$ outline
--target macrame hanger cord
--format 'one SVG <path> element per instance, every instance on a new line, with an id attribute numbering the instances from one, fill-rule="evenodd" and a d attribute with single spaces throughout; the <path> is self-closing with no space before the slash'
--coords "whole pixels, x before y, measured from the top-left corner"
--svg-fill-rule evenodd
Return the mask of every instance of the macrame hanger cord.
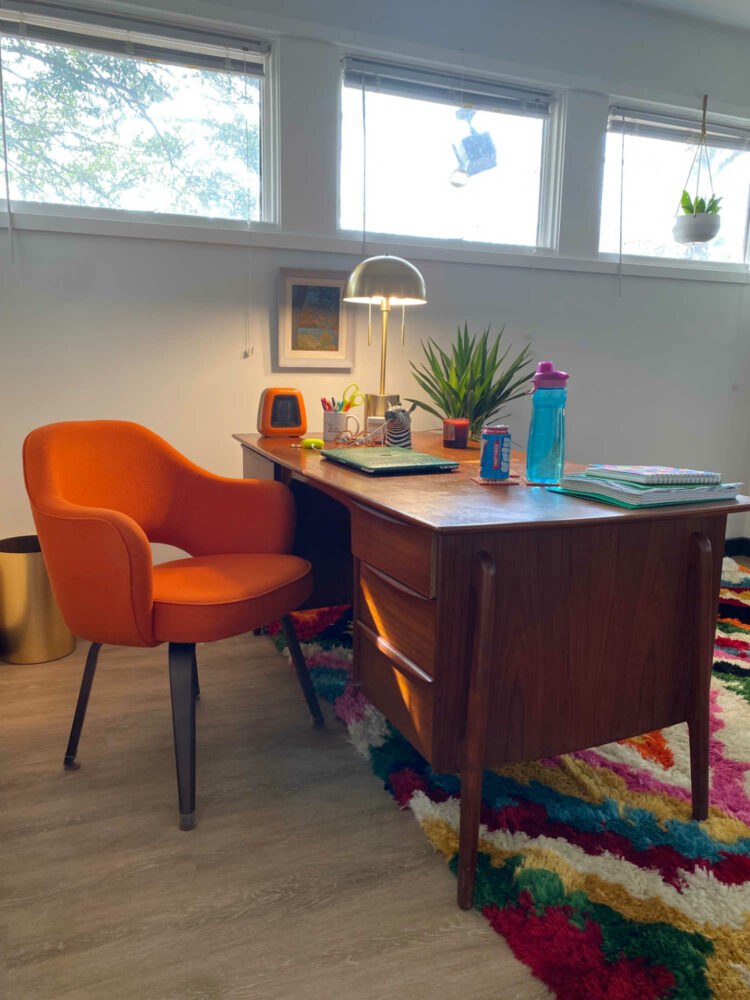
<path id="1" fill-rule="evenodd" d="M 0 116 L 2 128 L 2 141 L 6 206 L 8 235 L 9 258 L 11 263 L 15 263 L 14 234 L 10 194 L 9 171 L 7 141 L 7 131 L 2 51 L 2 44 L 0 44 Z"/>
<path id="2" fill-rule="evenodd" d="M 703 99 L 702 127 L 701 138 L 705 155 L 707 168 L 711 190 L 711 196 L 714 197 L 714 188 L 710 162 L 710 158 L 707 143 L 707 131 L 706 127 L 707 109 L 708 95 L 706 94 Z"/>
<path id="3" fill-rule="evenodd" d="M 698 166 L 696 186 L 696 201 L 698 197 L 700 189 L 700 180 L 702 160 L 702 152 L 704 147 L 705 137 L 705 129 L 706 107 L 707 95 L 704 95 L 703 102 L 703 114 L 702 119 L 701 132 L 699 137 L 697 153 L 698 153 Z"/>
<path id="4" fill-rule="evenodd" d="M 706 137 L 707 133 L 706 127 L 708 95 L 706 93 L 703 98 L 701 131 L 694 155 L 682 190 L 687 190 L 690 178 L 692 174 L 697 158 L 698 162 L 698 170 L 696 188 L 696 200 L 699 194 L 701 166 L 701 153 L 705 156 L 712 196 L 714 192 L 712 175 Z M 680 208 L 682 204 L 681 197 L 675 214 L 679 215 Z"/>

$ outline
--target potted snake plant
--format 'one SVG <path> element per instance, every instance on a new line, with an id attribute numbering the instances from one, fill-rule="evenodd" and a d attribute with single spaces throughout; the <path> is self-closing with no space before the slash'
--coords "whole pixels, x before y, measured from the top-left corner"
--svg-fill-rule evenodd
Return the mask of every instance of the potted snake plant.
<path id="1" fill-rule="evenodd" d="M 489 326 L 480 334 L 470 334 L 466 323 L 462 331 L 459 325 L 457 340 L 446 353 L 432 338 L 421 344 L 425 357 L 421 365 L 411 363 L 414 378 L 430 400 L 408 399 L 423 409 L 444 420 L 444 444 L 454 447 L 466 447 L 466 432 L 477 441 L 486 422 L 501 417 L 503 405 L 525 394 L 527 384 L 533 373 L 533 363 L 528 345 L 514 357 L 509 357 L 511 346 L 501 351 L 504 326 L 492 341 Z"/>

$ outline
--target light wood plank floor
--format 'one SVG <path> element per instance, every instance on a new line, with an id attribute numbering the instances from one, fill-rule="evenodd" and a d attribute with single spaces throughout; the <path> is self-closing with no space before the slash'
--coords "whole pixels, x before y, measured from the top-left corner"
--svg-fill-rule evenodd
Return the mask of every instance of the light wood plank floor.
<path id="1" fill-rule="evenodd" d="M 66 773 L 61 766 L 86 648 L 58 662 L 26 666 L 0 664 L 0 945 L 3 955 L 0 996 L 9 1000 L 256 1000 L 379 1000 L 459 997 L 463 1000 L 539 1000 L 550 996 L 477 912 L 463 913 L 455 905 L 456 880 L 426 841 L 410 813 L 400 812 L 366 763 L 353 752 L 343 725 L 327 711 L 326 729 L 312 729 L 292 671 L 266 637 L 245 636 L 199 648 L 202 697 L 198 707 L 198 826 L 188 833 L 178 831 L 166 651 L 103 647 L 79 751 L 80 771 Z"/>

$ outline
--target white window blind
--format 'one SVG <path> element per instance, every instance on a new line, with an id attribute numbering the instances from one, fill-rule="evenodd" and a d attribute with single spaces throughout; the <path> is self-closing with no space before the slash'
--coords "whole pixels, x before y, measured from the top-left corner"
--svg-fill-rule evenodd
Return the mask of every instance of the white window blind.
<path id="1" fill-rule="evenodd" d="M 262 77 L 264 73 L 264 57 L 271 51 L 268 41 L 201 28 L 197 29 L 146 17 L 133 17 L 99 12 L 69 4 L 28 0 L 0 0 L 0 35 L 16 36 L 36 41 L 61 44 L 80 49 L 217 71 Z"/>
<path id="2" fill-rule="evenodd" d="M 631 135 L 664 140 L 669 140 L 689 145 L 697 143 L 700 135 L 701 125 L 701 116 L 687 116 L 612 106 L 609 112 L 608 131 L 618 134 Z M 721 124 L 709 119 L 707 123 L 706 143 L 710 146 L 727 149 L 750 149 L 750 128 L 728 124 Z"/>
<path id="3" fill-rule="evenodd" d="M 74 206 L 249 222 L 264 218 L 262 137 L 265 73 L 269 42 L 243 35 L 183 24 L 156 15 L 130 16 L 55 0 L 0 0 L 0 58 L 2 62 L 3 136 L 5 140 L 6 201 L 34 205 Z"/>
<path id="4" fill-rule="evenodd" d="M 344 82 L 346 86 L 368 89 L 395 96 L 414 98 L 484 111 L 498 111 L 530 117 L 549 118 L 555 96 L 542 90 L 525 88 L 494 81 L 456 74 L 398 65 L 348 56 L 344 61 Z"/>

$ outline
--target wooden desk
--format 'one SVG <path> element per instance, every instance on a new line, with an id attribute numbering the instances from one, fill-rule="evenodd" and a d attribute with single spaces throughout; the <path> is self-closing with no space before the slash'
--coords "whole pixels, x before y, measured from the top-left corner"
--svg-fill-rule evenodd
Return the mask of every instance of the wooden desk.
<path id="1" fill-rule="evenodd" d="M 694 817 L 706 818 L 708 805 L 708 712 L 713 643 L 727 513 L 750 510 L 750 500 L 631 510 L 551 493 L 538 486 L 480 486 L 470 479 L 478 473 L 479 449 L 444 450 L 439 435 L 415 434 L 414 448 L 460 460 L 458 473 L 372 478 L 328 462 L 316 453 L 292 448 L 289 440 L 240 435 L 247 477 L 264 470 L 295 488 L 303 531 L 299 546 L 322 575 L 316 601 L 326 600 L 328 576 L 340 584 L 353 555 L 354 677 L 370 699 L 438 771 L 460 771 L 462 782 L 458 896 L 461 907 L 471 906 L 476 857 L 482 768 L 593 747 L 685 721 L 689 722 Z M 309 510 L 318 503 L 322 521 L 310 521 Z M 336 604 L 347 597 L 341 585 Z"/>

